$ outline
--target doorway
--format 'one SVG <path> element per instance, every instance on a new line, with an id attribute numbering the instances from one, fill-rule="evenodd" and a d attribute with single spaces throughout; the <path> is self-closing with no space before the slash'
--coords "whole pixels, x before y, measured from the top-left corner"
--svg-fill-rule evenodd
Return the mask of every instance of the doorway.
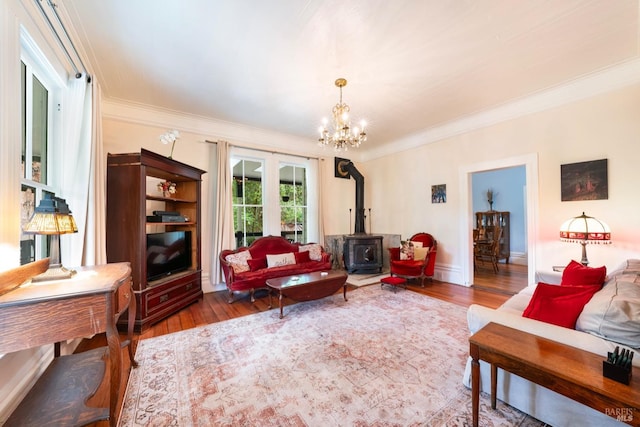
<path id="1" fill-rule="evenodd" d="M 526 183 L 523 197 L 526 201 L 525 215 L 526 219 L 526 232 L 527 284 L 535 283 L 536 259 L 536 250 L 535 237 L 537 235 L 538 189 L 538 159 L 536 153 L 521 156 L 495 160 L 460 167 L 460 190 L 461 200 L 459 216 L 460 220 L 460 253 L 462 268 L 462 281 L 465 286 L 472 286 L 474 281 L 473 258 L 473 240 L 472 236 L 475 220 L 473 212 L 472 193 L 472 178 L 474 173 L 479 172 L 503 169 L 518 166 L 524 166 Z"/>
<path id="2" fill-rule="evenodd" d="M 527 286 L 527 261 L 526 204 L 526 169 L 524 165 L 490 170 L 473 172 L 471 189 L 473 222 L 474 251 L 480 251 L 483 255 L 474 259 L 474 269 L 473 286 L 513 294 Z M 497 262 L 492 262 L 494 251 Z M 487 238 L 494 236 L 497 240 Z"/>

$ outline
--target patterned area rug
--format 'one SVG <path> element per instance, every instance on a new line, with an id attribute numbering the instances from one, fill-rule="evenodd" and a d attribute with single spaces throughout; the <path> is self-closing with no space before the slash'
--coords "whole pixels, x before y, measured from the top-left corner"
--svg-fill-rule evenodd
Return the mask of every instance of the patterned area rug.
<path id="1" fill-rule="evenodd" d="M 119 425 L 125 426 L 471 426 L 471 393 L 461 382 L 468 353 L 468 337 L 465 308 L 405 290 L 394 291 L 370 285 L 351 292 L 346 303 L 340 293 L 324 299 L 285 307 L 285 319 L 278 319 L 278 309 L 167 335 L 139 341 L 136 358 L 140 366 L 131 372 Z M 539 426 L 543 424 L 500 402 L 497 410 L 491 410 L 488 395 L 481 395 L 481 426 Z"/>

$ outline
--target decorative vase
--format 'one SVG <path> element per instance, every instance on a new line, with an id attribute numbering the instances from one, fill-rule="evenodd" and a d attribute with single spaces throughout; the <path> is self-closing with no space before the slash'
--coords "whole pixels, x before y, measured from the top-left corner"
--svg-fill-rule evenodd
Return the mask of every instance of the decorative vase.
<path id="1" fill-rule="evenodd" d="M 164 190 L 163 193 L 163 197 L 168 198 L 172 197 L 171 196 L 171 194 L 169 190 Z"/>

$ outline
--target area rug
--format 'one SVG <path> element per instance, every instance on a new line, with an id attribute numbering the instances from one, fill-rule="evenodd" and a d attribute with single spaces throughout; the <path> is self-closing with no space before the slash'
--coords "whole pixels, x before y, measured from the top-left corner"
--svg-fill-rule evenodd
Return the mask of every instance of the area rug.
<path id="1" fill-rule="evenodd" d="M 471 392 L 461 383 L 468 352 L 468 337 L 465 308 L 405 290 L 395 292 L 375 286 L 367 286 L 348 293 L 349 301 L 344 301 L 341 294 L 318 300 L 285 307 L 285 318 L 278 319 L 278 309 L 139 341 L 136 356 L 139 366 L 131 371 L 119 422 L 120 426 L 451 426 L 471 425 Z M 539 426 L 543 424 L 500 402 L 497 410 L 491 410 L 488 395 L 481 395 L 480 424 L 484 426 Z"/>

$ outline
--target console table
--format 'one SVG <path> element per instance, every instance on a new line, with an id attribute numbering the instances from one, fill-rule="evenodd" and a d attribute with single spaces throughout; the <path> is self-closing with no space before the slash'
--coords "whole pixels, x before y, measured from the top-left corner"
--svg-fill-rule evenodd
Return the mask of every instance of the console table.
<path id="1" fill-rule="evenodd" d="M 0 296 L 0 353 L 14 352 L 52 343 L 56 344 L 55 358 L 7 421 L 6 426 L 19 425 L 83 425 L 102 420 L 109 420 L 110 425 L 115 426 L 117 419 L 117 405 L 122 369 L 122 349 L 127 345 L 131 366 L 137 366 L 133 356 L 132 340 L 136 306 L 132 294 L 130 265 L 125 262 L 78 268 L 76 273 L 71 279 L 34 283 L 28 280 L 36 274 L 28 275 L 25 283 Z M 105 332 L 108 346 L 80 353 L 60 357 L 58 342 L 86 337 Z M 107 358 L 109 369 L 109 408 L 86 407 L 85 401 L 94 394 L 103 380 Z M 116 325 L 117 319 L 128 308 L 128 338 L 121 343 Z M 8 273 L 9 279 L 16 280 L 15 274 Z M 0 278 L 5 281 L 7 274 L 2 274 Z"/>
<path id="2" fill-rule="evenodd" d="M 640 369 L 633 366 L 633 378 L 628 386 L 603 376 L 602 363 L 605 357 L 496 323 L 490 323 L 469 338 L 472 363 L 472 404 L 473 426 L 477 427 L 479 419 L 480 370 L 479 361 L 483 360 L 491 365 L 491 408 L 496 409 L 497 373 L 498 367 L 551 390 L 633 426 L 640 426 Z"/>

